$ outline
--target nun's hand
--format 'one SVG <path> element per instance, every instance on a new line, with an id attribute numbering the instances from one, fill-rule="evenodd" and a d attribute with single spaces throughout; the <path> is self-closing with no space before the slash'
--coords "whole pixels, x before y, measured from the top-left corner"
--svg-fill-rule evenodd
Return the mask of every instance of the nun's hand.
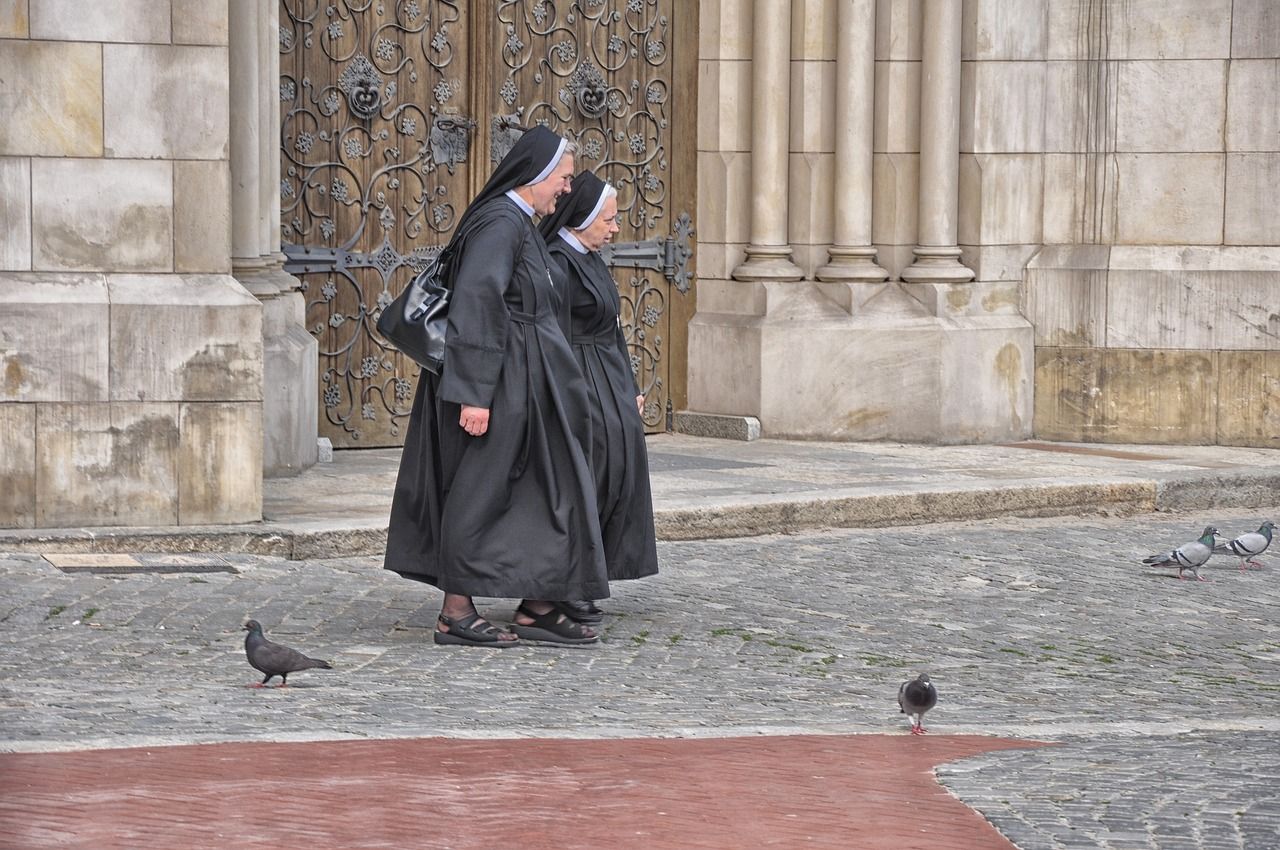
<path id="1" fill-rule="evenodd" d="M 641 394 L 636 396 L 636 400 L 638 411 L 642 417 L 643 416 L 644 410 L 644 402 L 645 398 L 643 394 Z"/>
<path id="2" fill-rule="evenodd" d="M 459 425 L 470 435 L 476 437 L 484 435 L 487 431 L 490 413 L 489 409 L 462 405 Z"/>

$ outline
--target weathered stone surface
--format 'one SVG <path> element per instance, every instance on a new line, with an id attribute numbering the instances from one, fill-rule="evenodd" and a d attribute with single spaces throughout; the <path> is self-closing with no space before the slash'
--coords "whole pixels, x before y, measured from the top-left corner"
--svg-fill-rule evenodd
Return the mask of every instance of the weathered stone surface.
<path id="1" fill-rule="evenodd" d="M 229 35 L 228 0 L 171 0 L 173 36 L 172 40 L 174 44 L 227 45 Z"/>
<path id="2" fill-rule="evenodd" d="M 1120 151 L 1185 152 L 1222 151 L 1224 118 L 1226 107 L 1223 97 L 1227 64 L 1226 60 L 1172 61 L 1126 61 L 1119 64 L 1116 99 L 1115 150 Z"/>
<path id="3" fill-rule="evenodd" d="M 1031 435 L 1033 410 L 1032 383 L 1034 363 L 1033 328 L 1020 316 L 990 316 L 949 317 L 942 324 L 941 349 L 938 353 L 940 369 L 939 396 L 929 401 L 940 409 L 939 431 L 929 442 L 956 443 L 986 443 L 1023 439 Z"/>
<path id="4" fill-rule="evenodd" d="M 1224 243 L 1231 245 L 1280 245 L 1280 206 L 1276 198 L 1280 182 L 1280 153 L 1233 153 L 1226 156 L 1226 202 L 1224 232 Z"/>
<path id="5" fill-rule="evenodd" d="M 1272 349 L 1280 347 L 1280 312 L 1275 304 L 1276 278 L 1280 271 L 1280 248 L 1252 248 L 1117 246 L 1111 250 L 1108 281 L 1107 344 L 1112 348 L 1249 349 Z"/>
<path id="6" fill-rule="evenodd" d="M 677 411 L 674 415 L 674 428 L 677 433 L 700 437 L 749 441 L 761 438 L 761 428 L 759 420 L 752 416 L 735 416 L 701 413 L 693 411 Z"/>
<path id="7" fill-rule="evenodd" d="M 182 159 L 225 159 L 229 153 L 228 51 L 219 47 L 130 45 L 104 45 L 103 54 L 104 136 L 107 156 L 120 157 Z"/>
<path id="8" fill-rule="evenodd" d="M 791 152 L 834 152 L 835 138 L 835 114 L 828 104 L 834 101 L 836 63 L 832 61 L 792 61 L 790 78 L 791 106 L 789 143 Z"/>
<path id="9" fill-rule="evenodd" d="M 915 192 L 918 185 L 919 155 L 907 153 L 873 154 L 873 242 L 877 245 L 914 245 L 917 228 L 918 204 Z M 885 258 L 880 256 L 883 267 Z"/>
<path id="10" fill-rule="evenodd" d="M 1034 153 L 1044 149 L 1044 122 L 1037 120 L 1027 120 L 1028 116 L 1044 115 L 1045 109 L 1045 64 L 1040 62 L 964 62 L 961 74 L 960 151 L 978 153 Z"/>
<path id="11" fill-rule="evenodd" d="M 1046 28 L 1048 3 L 1027 3 L 1022 0 L 963 0 L 962 60 L 998 60 L 1011 61 L 1044 59 L 1047 42 Z"/>
<path id="12" fill-rule="evenodd" d="M 0 107 L 0 156 L 97 156 L 102 154 L 103 107 L 102 102 L 102 47 L 98 44 L 73 44 L 0 39 Z"/>
<path id="13" fill-rule="evenodd" d="M 1055 59 L 1089 58 L 1088 44 L 1105 45 L 1107 59 L 1220 59 L 1229 57 L 1233 8 L 1231 0 L 1128 0 L 1121 4 L 1093 2 L 1089 0 L 1049 0 L 1048 19 L 1048 57 Z"/>
<path id="14" fill-rule="evenodd" d="M 85 404 L 37 404 L 37 475 L 36 526 L 41 527 L 124 525 L 174 525 L 178 519 L 177 485 L 178 405 L 162 403 L 93 403 Z"/>
<path id="15" fill-rule="evenodd" d="M 0 445 L 4 446 L 0 454 L 0 479 L 6 483 L 0 489 L 0 528 L 30 528 L 35 525 L 36 505 L 36 404 L 0 403 Z"/>
<path id="16" fill-rule="evenodd" d="M 836 6 L 823 0 L 796 0 L 792 3 L 791 40 L 791 59 L 834 61 L 836 57 L 837 28 L 836 23 Z"/>
<path id="17" fill-rule="evenodd" d="M 166 162 L 78 159 L 33 159 L 32 164 L 33 227 L 34 244 L 33 265 L 36 270 L 99 271 L 170 271 L 173 263 L 172 216 L 173 164 Z"/>
<path id="18" fill-rule="evenodd" d="M 178 453 L 178 513 L 175 524 L 193 525 L 253 522 L 261 519 L 262 497 L 262 455 L 263 451 L 261 403 L 186 403 L 181 405 L 181 441 Z"/>
<path id="19" fill-rule="evenodd" d="M 289 291 L 263 302 L 263 468 L 266 475 L 294 475 L 317 462 L 318 359 L 316 339 L 303 327 L 305 307 L 301 293 Z M 288 277 L 280 273 L 281 280 Z"/>
<path id="20" fill-rule="evenodd" d="M 750 237 L 750 154 L 729 152 L 700 152 L 697 157 L 698 203 L 699 214 L 698 231 L 699 240 L 710 242 L 747 242 Z"/>
<path id="21" fill-rule="evenodd" d="M 1276 205 L 1276 190 L 1280 185 L 1280 151 L 1275 154 L 1226 154 L 1226 216 L 1223 241 L 1228 245 L 1280 245 L 1280 205 Z"/>
<path id="22" fill-rule="evenodd" d="M 1219 244 L 1222 236 L 1225 163 L 1222 154 L 1121 154 L 1116 157 L 1118 174 L 1117 183 L 1117 241 L 1128 244 Z"/>
<path id="23" fill-rule="evenodd" d="M 27 273 L 0 275 L 0 363 L 0 402 L 20 402 L 105 401 L 108 396 L 108 359 L 107 330 L 109 326 L 108 296 L 104 280 L 98 275 L 59 275 Z"/>
<path id="24" fill-rule="evenodd" d="M 1107 275 L 1110 247 L 1103 245 L 1051 245 L 1043 247 L 1028 264 L 1024 291 L 1024 313 L 1034 326 L 1037 346 L 1072 347 L 1106 346 Z"/>
<path id="25" fill-rule="evenodd" d="M 1043 166 L 1039 154 L 961 154 L 959 177 L 959 210 L 958 233 L 960 243 L 968 245 L 1025 244 L 1040 242 L 1042 237 L 1041 216 L 1044 203 L 1042 191 Z"/>
<path id="26" fill-rule="evenodd" d="M 0 158 L 0 270 L 29 270 L 31 266 L 31 203 L 30 160 L 23 158 Z"/>
<path id="27" fill-rule="evenodd" d="M 919 61 L 921 57 L 921 33 L 922 13 L 921 0 L 877 0 L 875 60 Z"/>
<path id="28" fill-rule="evenodd" d="M 1233 0 L 1232 11 L 1231 55 L 1234 58 L 1275 58 L 1280 56 L 1280 6 L 1271 0 Z"/>
<path id="29" fill-rule="evenodd" d="M 174 163 L 174 232 L 175 270 L 179 272 L 230 273 L 231 240 L 230 175 L 228 163 L 223 160 L 207 161 L 179 161 Z"/>
<path id="30" fill-rule="evenodd" d="M 29 25 L 28 0 L 0 0 L 0 38 L 23 39 L 29 37 Z"/>
<path id="31" fill-rule="evenodd" d="M 789 158 L 789 181 L 793 195 L 788 212 L 789 241 L 794 249 L 802 245 L 818 245 L 822 247 L 814 263 L 810 264 L 795 260 L 811 279 L 815 269 L 827 260 L 826 248 L 833 240 L 833 224 L 831 212 L 834 207 L 835 160 L 832 154 L 811 153 L 807 154 L 792 153 Z"/>
<path id="32" fill-rule="evenodd" d="M 31 38 L 37 39 L 97 42 L 164 43 L 170 42 L 171 9 L 169 3 L 152 0 L 116 0 L 110 3 L 86 2 L 79 0 L 30 0 Z"/>
<path id="33" fill-rule="evenodd" d="M 698 136 L 700 149 L 710 151 L 749 151 L 752 109 L 751 90 L 751 65 L 749 61 L 737 60 L 703 61 L 699 62 L 698 98 L 701 105 L 698 111 Z"/>
<path id="34" fill-rule="evenodd" d="M 1047 244 L 1103 243 L 1114 241 L 1117 214 L 1116 189 L 1118 171 L 1116 157 L 1082 154 L 1045 154 L 1044 159 L 1044 204 L 1043 219 L 1044 239 Z"/>
<path id="35" fill-rule="evenodd" d="M 758 415 L 760 392 L 760 337 L 757 328 L 759 317 L 737 314 L 704 312 L 700 310 L 689 323 L 688 336 L 690 362 L 700 364 L 689 372 L 688 395 L 690 408 L 701 412 L 737 415 Z"/>
<path id="36" fill-rule="evenodd" d="M 116 400 L 217 401 L 261 401 L 262 388 L 262 352 L 261 305 L 229 275 L 111 275 L 107 280 L 111 298 L 111 397 Z M 146 346 L 138 346 L 138 340 L 147 340 Z"/>
<path id="37" fill-rule="evenodd" d="M 1221 444 L 1280 448 L 1280 351 L 1222 351 L 1218 353 L 1217 410 L 1218 440 Z"/>
<path id="38" fill-rule="evenodd" d="M 749 5 L 743 0 L 708 0 L 699 4 L 698 29 L 698 56 L 702 59 L 732 59 L 745 60 L 751 58 L 753 31 L 753 17 Z"/>
<path id="39" fill-rule="evenodd" d="M 877 61 L 875 65 L 873 149 L 876 153 L 919 153 L 919 108 L 912 108 L 917 102 L 920 89 L 921 62 Z"/>
<path id="40" fill-rule="evenodd" d="M 1250 151 L 1273 152 L 1280 151 L 1280 109 L 1274 108 L 1276 92 L 1280 90 L 1280 58 L 1259 60 L 1235 60 L 1231 62 L 1228 80 L 1227 129 L 1227 151 Z"/>
<path id="41" fill-rule="evenodd" d="M 1216 352 L 1042 347 L 1036 349 L 1035 398 L 1035 435 L 1041 439 L 1108 442 L 1209 444 L 1216 439 L 1215 421 L 1217 362 Z"/>
<path id="42" fill-rule="evenodd" d="M 1038 243 L 1002 245 L 967 245 L 963 243 L 959 246 L 961 250 L 961 263 L 975 272 L 975 281 L 986 282 L 1020 282 L 1023 278 L 1027 262 L 1042 246 Z M 984 313 L 992 311 L 984 309 Z"/>

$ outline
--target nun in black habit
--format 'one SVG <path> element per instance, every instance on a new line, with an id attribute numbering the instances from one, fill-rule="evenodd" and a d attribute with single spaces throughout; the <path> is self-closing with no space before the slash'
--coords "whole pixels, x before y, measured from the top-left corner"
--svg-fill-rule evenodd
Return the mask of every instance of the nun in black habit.
<path id="1" fill-rule="evenodd" d="M 552 274 L 563 300 L 561 318 L 580 369 L 585 377 L 590 411 L 589 447 L 609 580 L 638 579 L 658 572 L 648 461 L 642 417 L 644 398 L 636 384 L 620 319 L 621 300 L 615 283 L 599 251 L 619 231 L 617 191 L 590 171 L 575 176 L 570 193 L 560 197 L 554 214 L 543 219 L 539 228 L 547 242 L 553 262 Z"/>
<path id="2" fill-rule="evenodd" d="M 552 213 L 557 197 L 569 189 L 574 157 L 565 140 L 543 127 L 535 127 L 519 139 L 462 217 L 451 243 L 451 296 L 444 364 L 439 376 L 422 371 L 409 424 L 392 506 L 384 567 L 439 588 L 446 593 L 434 636 L 435 643 L 503 648 L 519 644 L 519 638 L 558 643 L 588 643 L 598 640 L 597 633 L 558 612 L 552 601 L 608 596 L 608 583 L 588 455 L 591 436 L 580 425 L 590 419 L 585 383 L 558 322 L 560 299 L 551 280 L 549 251 L 530 217 Z M 473 596 L 522 598 L 510 632 L 479 617 Z"/>

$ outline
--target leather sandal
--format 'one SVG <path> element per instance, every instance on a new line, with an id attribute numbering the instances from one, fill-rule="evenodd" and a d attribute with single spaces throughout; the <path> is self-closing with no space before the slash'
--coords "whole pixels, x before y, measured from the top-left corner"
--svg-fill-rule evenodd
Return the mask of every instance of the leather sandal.
<path id="1" fill-rule="evenodd" d="M 590 632 L 581 624 L 568 617 L 554 607 L 544 614 L 536 614 L 522 603 L 517 607 L 517 613 L 522 614 L 532 619 L 533 623 L 527 625 L 516 622 L 512 624 L 512 631 L 524 640 L 565 645 L 584 645 L 599 642 L 599 635 Z"/>
<path id="2" fill-rule="evenodd" d="M 448 627 L 449 631 L 442 631 L 438 628 L 434 629 L 433 641 L 440 645 L 471 646 L 493 648 L 507 648 L 520 645 L 519 637 L 513 640 L 501 640 L 500 636 L 505 630 L 485 620 L 477 612 L 458 618 L 451 618 L 441 613 L 438 617 L 438 622 Z"/>
<path id="3" fill-rule="evenodd" d="M 605 613 L 590 600 L 553 602 L 552 604 L 556 610 L 573 620 L 582 624 L 592 626 L 602 624 Z"/>

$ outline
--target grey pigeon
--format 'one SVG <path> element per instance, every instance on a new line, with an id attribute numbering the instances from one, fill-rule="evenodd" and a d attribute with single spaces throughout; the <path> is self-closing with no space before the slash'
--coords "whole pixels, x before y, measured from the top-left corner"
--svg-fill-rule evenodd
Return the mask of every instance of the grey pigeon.
<path id="1" fill-rule="evenodd" d="M 1198 574 L 1198 568 L 1208 561 L 1214 550 L 1215 540 L 1218 530 L 1212 526 L 1207 526 L 1198 540 L 1184 544 L 1169 552 L 1148 557 L 1141 562 L 1150 566 L 1165 567 L 1178 567 L 1178 579 L 1184 579 L 1183 571 L 1190 570 L 1198 581 L 1207 581 Z"/>
<path id="2" fill-rule="evenodd" d="M 1245 571 L 1246 563 L 1262 570 L 1263 565 L 1253 558 L 1263 553 L 1271 544 L 1274 525 L 1273 521 L 1264 521 L 1257 532 L 1249 532 L 1241 535 L 1228 542 L 1216 545 L 1213 550 L 1215 554 L 1232 554 L 1241 558 L 1239 567 L 1240 571 Z"/>
<path id="3" fill-rule="evenodd" d="M 255 683 L 251 687 L 264 687 L 269 680 L 278 674 L 282 680 L 279 687 L 287 687 L 287 674 L 309 669 L 333 669 L 328 661 L 313 659 L 289 647 L 269 641 L 264 635 L 261 624 L 257 621 L 250 619 L 242 627 L 248 631 L 245 641 L 245 650 L 250 665 L 266 675 L 261 683 Z"/>
<path id="4" fill-rule="evenodd" d="M 927 732 L 922 724 L 924 714 L 936 705 L 938 695 L 927 674 L 920 673 L 915 679 L 902 683 L 897 694 L 901 713 L 907 714 L 911 722 L 911 735 L 924 734 Z"/>

